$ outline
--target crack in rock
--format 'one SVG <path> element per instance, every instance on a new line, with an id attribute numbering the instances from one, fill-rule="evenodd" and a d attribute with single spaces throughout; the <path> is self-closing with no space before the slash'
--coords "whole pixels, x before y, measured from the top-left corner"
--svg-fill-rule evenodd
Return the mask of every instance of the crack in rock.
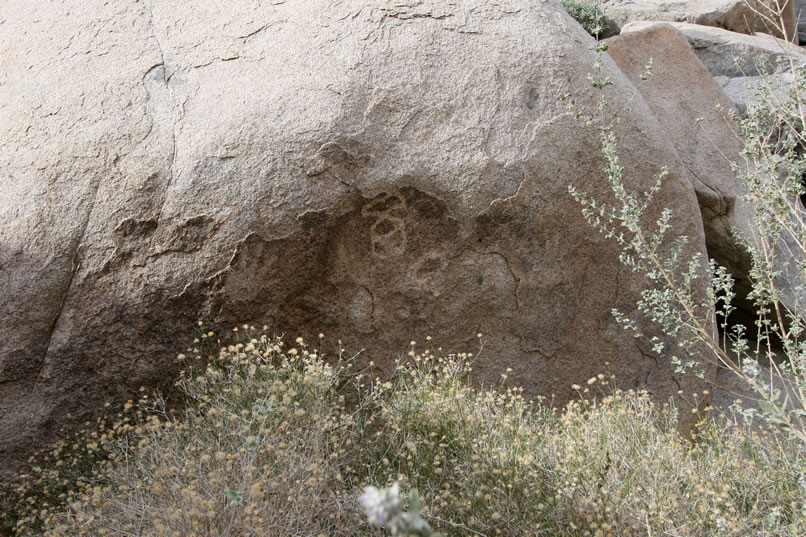
<path id="1" fill-rule="evenodd" d="M 154 4 L 152 0 L 149 4 L 149 26 L 153 40 L 159 53 L 161 62 L 149 69 L 143 78 L 145 88 L 149 95 L 148 112 L 154 124 L 167 125 L 171 130 L 170 152 L 167 159 L 170 163 L 168 170 L 168 177 L 159 202 L 159 210 L 156 218 L 157 226 L 161 221 L 170 188 L 174 181 L 177 150 L 177 135 L 176 100 L 169 85 L 169 80 L 174 73 L 168 73 L 164 50 L 157 33 L 154 16 Z M 153 246 L 153 240 L 158 234 L 154 233 L 146 251 L 150 251 Z"/>
<path id="2" fill-rule="evenodd" d="M 76 243 L 71 257 L 72 261 L 71 272 L 59 302 L 57 311 L 48 331 L 48 340 L 44 352 L 41 357 L 37 371 L 36 377 L 39 377 L 44 367 L 46 358 L 50 351 L 52 345 L 53 337 L 61 317 L 70 292 L 81 264 L 81 250 L 97 200 L 102 181 L 102 177 L 97 177 L 93 186 L 92 199 L 88 209 L 84 220 L 81 225 L 81 230 L 77 235 Z"/>

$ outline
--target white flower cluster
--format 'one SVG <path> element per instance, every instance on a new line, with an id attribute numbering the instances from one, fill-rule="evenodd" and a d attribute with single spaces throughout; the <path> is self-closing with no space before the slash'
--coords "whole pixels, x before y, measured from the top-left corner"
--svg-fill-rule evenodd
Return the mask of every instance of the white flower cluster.
<path id="1" fill-rule="evenodd" d="M 399 491 L 399 483 L 395 482 L 391 487 L 380 489 L 370 486 L 364 488 L 363 494 L 358 498 L 365 511 L 370 524 L 388 529 L 393 536 L 402 535 L 424 537 L 438 537 L 432 531 L 431 526 L 419 515 L 419 506 L 414 504 L 419 502 L 414 491 L 415 499 L 412 503 L 412 497 L 408 499 L 410 511 L 403 511 Z"/>
<path id="2" fill-rule="evenodd" d="M 364 493 L 359 497 L 359 501 L 366 512 L 370 524 L 381 527 L 388 521 L 398 515 L 400 509 L 399 490 L 399 483 L 395 482 L 392 486 L 384 489 L 380 489 L 370 486 L 364 488 Z"/>
<path id="3" fill-rule="evenodd" d="M 759 366 L 757 361 L 747 358 L 742 362 L 742 371 L 749 377 L 753 379 L 759 375 L 760 371 Z"/>

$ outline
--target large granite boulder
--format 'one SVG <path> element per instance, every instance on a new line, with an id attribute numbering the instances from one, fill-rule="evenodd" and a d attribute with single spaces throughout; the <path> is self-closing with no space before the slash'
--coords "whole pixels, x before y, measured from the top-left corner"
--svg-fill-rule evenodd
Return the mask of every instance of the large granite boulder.
<path id="1" fill-rule="evenodd" d="M 634 21 L 666 21 L 685 22 L 722 28 L 730 31 L 744 33 L 752 33 L 755 25 L 756 12 L 748 6 L 744 0 L 597 0 L 597 4 L 601 7 L 605 14 L 621 26 Z"/>
<path id="2" fill-rule="evenodd" d="M 586 77 L 594 60 L 591 38 L 553 2 L 448 1 L 244 2 L 224 14 L 213 0 L 192 3 L 68 0 L 59 4 L 36 3 L 23 10 L 7 2 L 0 7 L 2 54 L 0 76 L 0 285 L 5 298 L 0 308 L 0 465 L 6 471 L 62 427 L 69 412 L 79 421 L 110 401 L 126 400 L 139 386 L 164 386 L 178 370 L 175 355 L 192 338 L 197 319 L 217 328 L 243 322 L 269 325 L 275 332 L 311 337 L 321 331 L 376 362 L 379 374 L 387 373 L 410 340 L 432 335 L 447 349 L 475 351 L 476 332 L 485 332 L 485 349 L 475 362 L 476 378 L 490 384 L 508 367 L 511 381 L 561 403 L 573 395 L 570 385 L 611 367 L 624 386 L 645 386 L 661 400 L 702 387 L 692 375 L 675 376 L 672 365 L 623 331 L 610 316 L 613 306 L 632 312 L 642 283 L 619 263 L 614 244 L 592 230 L 567 192 L 569 183 L 607 200 L 597 133 L 576 123 L 555 88 L 558 80 L 591 107 L 596 101 Z M 701 216 L 688 171 L 644 100 L 629 101 L 631 82 L 607 59 L 606 72 L 616 84 L 607 94 L 614 109 L 629 107 L 618 128 L 629 187 L 646 188 L 662 164 L 672 169 L 647 218 L 668 206 L 678 215 L 673 233 L 691 236 L 689 255 L 705 252 Z"/>

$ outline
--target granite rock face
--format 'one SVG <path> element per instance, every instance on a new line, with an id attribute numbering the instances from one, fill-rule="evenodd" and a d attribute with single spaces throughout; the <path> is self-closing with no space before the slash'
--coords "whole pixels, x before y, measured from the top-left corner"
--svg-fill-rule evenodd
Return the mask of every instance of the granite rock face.
<path id="1" fill-rule="evenodd" d="M 478 380 L 496 382 L 503 370 L 531 396 L 556 394 L 558 404 L 574 395 L 569 386 L 605 370 L 606 361 L 625 387 L 645 386 L 661 400 L 701 388 L 693 376 L 675 376 L 672 366 L 614 323 L 611 307 L 630 312 L 640 291 L 639 280 L 619 264 L 615 245 L 591 230 L 567 190 L 569 183 L 607 200 L 598 135 L 574 122 L 554 83 L 559 80 L 591 107 L 597 102 L 586 78 L 593 60 L 592 39 L 554 3 L 471 0 L 390 3 L 383 1 L 242 2 L 223 17 L 215 1 L 197 0 L 192 10 L 171 2 L 110 2 L 74 0 L 22 9 L 0 6 L 4 53 L 0 61 L 0 283 L 5 299 L 0 306 L 0 460 L 6 472 L 57 431 L 69 412 L 79 421 L 109 402 L 125 400 L 141 386 L 164 386 L 178 369 L 175 357 L 192 338 L 197 320 L 218 328 L 248 321 L 294 337 L 324 333 L 378 363 L 378 374 L 388 373 L 410 340 L 433 335 L 445 349 L 475 351 L 477 331 L 485 333 L 485 350 L 474 363 Z M 690 175 L 647 104 L 639 98 L 624 115 L 618 130 L 630 186 L 646 189 L 662 163 L 672 170 L 648 217 L 669 206 L 677 216 L 674 233 L 691 236 L 690 255 L 705 252 L 701 216 Z M 618 85 L 607 93 L 614 108 L 626 107 L 632 83 L 608 58 L 605 71 Z"/>

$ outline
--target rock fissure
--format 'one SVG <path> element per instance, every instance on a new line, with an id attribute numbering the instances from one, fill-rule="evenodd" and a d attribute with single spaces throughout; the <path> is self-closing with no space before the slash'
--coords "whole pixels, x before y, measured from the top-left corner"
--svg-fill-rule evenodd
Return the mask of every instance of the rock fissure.
<path id="1" fill-rule="evenodd" d="M 449 13 L 435 15 L 432 11 L 419 12 L 415 12 L 404 9 L 398 9 L 396 12 L 391 9 L 383 9 L 383 18 L 389 18 L 404 21 L 411 21 L 419 19 L 430 19 L 440 21 L 452 17 L 453 15 Z"/>
<path id="2" fill-rule="evenodd" d="M 81 249 L 85 239 L 94 208 L 96 204 L 102 181 L 99 177 L 93 185 L 93 191 L 91 201 L 81 226 L 81 230 L 77 235 L 77 241 L 71 257 L 71 267 L 69 275 L 58 305 L 55 316 L 48 330 L 47 341 L 44 352 L 39 361 L 39 365 L 35 378 L 39 378 L 51 348 L 54 334 L 57 328 L 76 276 L 81 266 Z"/>
<path id="3" fill-rule="evenodd" d="M 162 219 L 170 188 L 174 181 L 177 151 L 178 118 L 176 112 L 176 102 L 173 96 L 173 92 L 168 81 L 173 74 L 168 72 L 164 50 L 157 33 L 154 15 L 154 0 L 149 0 L 149 26 L 151 34 L 160 56 L 162 69 L 161 77 L 164 88 L 164 97 L 150 91 L 148 84 L 144 84 L 149 95 L 149 99 L 167 99 L 171 105 L 170 124 L 171 133 L 170 148 L 167 160 L 170 161 L 168 168 L 168 178 L 158 203 L 158 208 L 156 219 L 157 227 Z M 145 251 L 150 251 L 153 247 L 153 243 L 158 234 L 154 232 Z M 152 123 L 157 124 L 164 120 L 151 114 Z M 159 64 L 149 70 L 146 76 L 160 67 Z"/>
<path id="4" fill-rule="evenodd" d="M 501 74 L 500 70 L 497 66 L 495 69 L 495 105 L 487 126 L 484 139 L 481 145 L 481 149 L 488 159 L 495 162 L 496 161 L 492 153 L 492 149 L 494 122 L 500 111 L 501 103 L 501 95 L 504 83 Z"/>
<path id="5" fill-rule="evenodd" d="M 223 63 L 242 59 L 240 55 L 236 55 L 232 56 L 229 56 L 211 59 L 204 63 L 192 65 L 194 69 L 201 69 L 212 65 L 218 63 Z M 166 80 L 170 81 L 170 75 Z"/>
<path id="6" fill-rule="evenodd" d="M 241 36 L 237 36 L 237 39 L 246 40 L 257 35 L 258 34 L 264 31 L 272 26 L 272 23 L 268 23 L 247 34 Z"/>
<path id="7" fill-rule="evenodd" d="M 156 30 L 154 12 L 154 0 L 148 0 L 149 12 L 149 20 L 148 25 L 151 32 L 151 36 L 156 44 L 160 57 L 162 65 L 165 65 L 165 55 L 160 41 L 157 35 Z M 168 76 L 166 76 L 167 81 Z"/>
<path id="8" fill-rule="evenodd" d="M 503 260 L 504 264 L 510 275 L 515 285 L 513 290 L 514 302 L 517 311 L 520 312 L 522 308 L 521 300 L 519 296 L 519 290 L 521 285 L 522 279 L 521 277 L 517 275 L 513 269 L 507 256 L 500 252 L 496 251 L 488 251 L 487 254 L 498 256 Z M 473 252 L 477 254 L 479 252 Z"/>
<path id="9" fill-rule="evenodd" d="M 518 187 L 514 193 L 506 197 L 493 199 L 489 204 L 488 207 L 479 213 L 478 212 L 477 218 L 487 212 L 491 209 L 497 204 L 505 203 L 513 200 L 519 197 L 526 182 L 528 178 L 525 173 L 524 176 L 519 183 Z"/>
<path id="10" fill-rule="evenodd" d="M 376 298 L 372 290 L 369 286 L 359 285 L 358 288 L 365 292 L 369 295 L 369 303 L 370 309 L 368 317 L 369 319 L 367 324 L 373 329 L 375 329 Z"/>
<path id="11" fill-rule="evenodd" d="M 39 378 L 44 367 L 52 344 L 53 336 L 65 306 L 71 288 L 76 275 L 80 266 L 79 252 L 80 248 L 80 243 L 76 248 L 72 260 L 72 267 L 63 293 L 62 293 L 55 317 L 51 323 L 48 332 L 48 341 L 44 351 L 40 358 L 35 378 Z"/>

